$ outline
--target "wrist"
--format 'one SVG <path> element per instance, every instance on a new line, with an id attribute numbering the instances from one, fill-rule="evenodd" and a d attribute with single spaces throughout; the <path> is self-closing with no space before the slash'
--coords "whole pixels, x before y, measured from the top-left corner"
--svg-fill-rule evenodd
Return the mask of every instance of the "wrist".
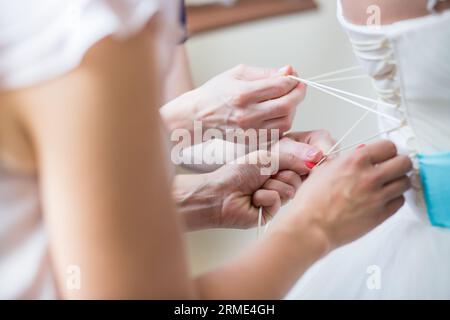
<path id="1" fill-rule="evenodd" d="M 187 175 L 181 175 L 176 177 L 174 187 L 174 199 L 177 206 L 178 210 L 186 224 L 188 230 L 191 231 L 218 227 L 220 223 L 220 219 L 224 196 L 223 188 L 214 175 L 214 173 L 205 173 L 207 174 Z"/>
<path id="2" fill-rule="evenodd" d="M 194 129 L 194 121 L 196 120 L 195 116 L 197 112 L 197 99 L 194 99 L 195 95 L 194 91 L 190 91 L 170 101 L 160 108 L 160 113 L 166 127 L 171 132 L 177 129 L 183 129 L 191 131 L 195 130 Z"/>
<path id="3" fill-rule="evenodd" d="M 280 220 L 277 224 L 277 228 L 272 227 L 273 231 L 283 233 L 287 237 L 291 239 L 292 243 L 307 243 L 310 252 L 314 259 L 320 259 L 329 253 L 332 249 L 330 238 L 326 231 L 318 221 L 311 217 L 311 209 L 305 207 L 297 208 L 292 212 L 289 212 L 278 220 Z M 302 256 L 302 251 L 298 253 Z"/>

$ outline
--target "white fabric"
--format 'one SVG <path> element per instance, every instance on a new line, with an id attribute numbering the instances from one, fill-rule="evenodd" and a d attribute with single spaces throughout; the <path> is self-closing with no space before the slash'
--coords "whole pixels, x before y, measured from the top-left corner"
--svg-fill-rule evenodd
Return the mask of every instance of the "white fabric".
<path id="1" fill-rule="evenodd" d="M 433 227 L 429 223 L 416 168 L 412 175 L 414 190 L 407 195 L 407 203 L 399 213 L 361 239 L 337 250 L 319 262 L 303 276 L 287 297 L 291 299 L 329 298 L 334 299 L 393 299 L 424 298 L 450 299 L 450 230 Z M 356 26 L 345 21 L 339 5 L 338 18 L 347 31 L 361 65 L 373 79 L 373 85 L 381 101 L 392 103 L 396 107 L 378 106 L 380 110 L 407 123 L 404 128 L 387 136 L 396 143 L 400 153 L 407 154 L 414 159 L 417 152 L 431 153 L 450 150 L 450 11 L 379 27 Z M 373 280 L 371 266 L 375 266 L 381 287 L 372 288 L 367 282 Z M 386 118 L 379 118 L 380 131 L 397 126 Z"/>
<path id="2" fill-rule="evenodd" d="M 95 43 L 107 36 L 126 37 L 141 29 L 148 21 L 149 17 L 159 10 L 166 16 L 165 22 L 172 25 L 164 30 L 175 30 L 175 25 L 178 21 L 179 8 L 177 0 L 72 0 L 68 1 L 54 0 L 0 0 L 0 89 L 14 89 L 31 85 L 44 80 L 50 79 L 65 73 L 74 68 L 79 64 L 87 50 Z M 181 36 L 181 27 L 171 36 Z"/>
<path id="3" fill-rule="evenodd" d="M 20 299 L 36 297 L 43 298 L 53 298 L 55 294 L 48 257 L 46 238 L 39 209 L 39 201 L 36 176 L 21 176 L 8 174 L 0 168 L 0 299 L 20 298 Z"/>
<path id="4" fill-rule="evenodd" d="M 161 30 L 160 48 L 171 50 L 182 35 L 181 29 L 178 24 L 179 2 L 175 0 L 75 0 L 68 1 L 53 0 L 0 0 L 0 90 L 25 87 L 50 79 L 68 72 L 79 64 L 87 50 L 98 41 L 107 36 L 126 37 L 142 29 L 157 11 L 163 18 L 164 26 Z M 16 173 L 7 172 L 0 167 L 0 299 L 52 299 L 57 297 L 48 251 L 48 244 L 40 207 L 37 177 L 31 176 L 22 176 Z M 166 61 L 170 55 L 167 51 L 162 53 Z"/>

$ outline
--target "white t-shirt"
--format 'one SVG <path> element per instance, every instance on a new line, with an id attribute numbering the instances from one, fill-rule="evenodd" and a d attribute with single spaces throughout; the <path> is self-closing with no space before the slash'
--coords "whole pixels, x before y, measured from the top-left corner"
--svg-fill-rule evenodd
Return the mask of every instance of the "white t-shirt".
<path id="1" fill-rule="evenodd" d="M 0 91 L 27 87 L 57 77 L 77 67 L 88 49 L 100 40 L 108 36 L 125 38 L 141 30 L 158 11 L 164 26 L 161 30 L 163 36 L 158 36 L 159 49 L 172 50 L 181 38 L 182 32 L 179 21 L 180 2 L 175 0 L 0 0 Z M 52 299 L 58 297 L 48 252 L 48 243 L 40 207 L 37 177 L 8 172 L 0 166 L 0 299 Z"/>

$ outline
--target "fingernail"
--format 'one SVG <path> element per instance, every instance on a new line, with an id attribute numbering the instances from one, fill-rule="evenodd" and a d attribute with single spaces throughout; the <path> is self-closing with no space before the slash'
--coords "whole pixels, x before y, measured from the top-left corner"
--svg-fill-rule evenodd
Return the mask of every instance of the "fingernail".
<path id="1" fill-rule="evenodd" d="M 289 73 L 290 66 L 285 66 L 281 68 L 278 71 L 279 74 L 282 75 L 288 75 Z"/>
<path id="2" fill-rule="evenodd" d="M 307 168 L 312 169 L 316 166 L 316 163 L 314 162 L 309 161 L 305 161 L 305 166 L 306 164 Z"/>
<path id="3" fill-rule="evenodd" d="M 356 148 L 359 149 L 363 148 L 367 145 L 365 144 L 361 144 Z"/>
<path id="4" fill-rule="evenodd" d="M 307 152 L 306 156 L 308 160 L 315 160 L 317 156 L 317 155 L 319 152 L 319 150 L 315 149 L 311 149 Z"/>

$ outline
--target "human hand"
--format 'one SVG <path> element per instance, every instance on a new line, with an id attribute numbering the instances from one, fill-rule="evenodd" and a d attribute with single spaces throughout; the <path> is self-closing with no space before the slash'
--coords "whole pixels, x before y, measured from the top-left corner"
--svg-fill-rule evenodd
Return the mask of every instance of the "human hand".
<path id="1" fill-rule="evenodd" d="M 217 76 L 198 88 L 172 101 L 163 107 L 161 111 L 166 124 L 171 130 L 178 128 L 192 129 L 193 121 L 201 121 L 204 128 L 216 128 L 224 130 L 228 128 L 255 129 L 279 129 L 281 134 L 291 129 L 296 107 L 305 97 L 306 89 L 305 85 L 289 78 L 285 75 L 295 75 L 293 68 L 289 66 L 279 69 L 258 68 L 240 65 Z"/>
<path id="2" fill-rule="evenodd" d="M 278 227 L 295 229 L 295 225 L 305 225 L 309 228 L 313 228 L 326 244 L 326 247 L 330 250 L 355 240 L 362 236 L 390 217 L 402 207 L 404 203 L 403 193 L 410 188 L 410 181 L 406 175 L 412 168 L 412 164 L 408 156 L 398 156 L 396 148 L 392 142 L 382 141 L 358 149 L 349 155 L 341 156 L 325 163 L 312 171 L 307 181 L 305 181 L 297 194 L 290 215 L 284 216 L 288 221 L 279 221 Z"/>
<path id="3" fill-rule="evenodd" d="M 256 225 L 258 217 L 259 207 L 263 207 L 263 223 L 275 215 L 281 206 L 293 198 L 302 181 L 301 177 L 309 174 L 311 169 L 304 163 L 311 161 L 316 162 L 321 159 L 324 149 L 333 144 L 333 140 L 326 131 L 319 130 L 307 132 L 289 134 L 272 147 L 271 152 L 261 150 L 250 154 L 233 162 L 229 163 L 210 173 L 184 176 L 179 174 L 175 179 L 174 196 L 181 214 L 187 223 L 189 230 L 215 227 L 230 228 L 248 228 Z M 273 165 L 268 174 L 262 174 L 262 168 L 271 161 Z"/>
<path id="4" fill-rule="evenodd" d="M 272 147 L 273 151 L 277 147 L 281 150 L 277 150 L 282 156 L 300 157 L 297 162 L 292 161 L 287 163 L 294 165 L 290 168 L 301 175 L 306 176 L 310 171 L 322 158 L 326 152 L 331 149 L 335 142 L 335 141 L 328 131 L 324 130 L 313 130 L 315 131 L 297 132 L 292 132 L 287 134 L 281 139 L 279 143 Z"/>
<path id="5" fill-rule="evenodd" d="M 294 171 L 284 170 L 279 172 L 272 176 L 268 176 L 261 174 L 260 166 L 249 164 L 229 164 L 218 170 L 221 175 L 227 182 L 224 187 L 222 207 L 217 218 L 217 226 L 223 228 L 247 229 L 256 226 L 258 220 L 259 208 L 263 208 L 262 224 L 265 224 L 271 218 L 276 215 L 282 205 L 294 197 L 297 190 L 300 186 L 302 181 L 299 175 Z"/>
<path id="6" fill-rule="evenodd" d="M 323 130 L 291 133 L 280 140 L 267 154 L 263 151 L 255 152 L 246 156 L 246 161 L 236 161 L 221 168 L 215 174 L 226 181 L 226 194 L 221 212 L 219 225 L 229 227 L 247 228 L 255 225 L 258 217 L 259 207 L 263 207 L 263 225 L 278 212 L 281 206 L 285 204 L 295 196 L 296 192 L 302 183 L 302 177 L 310 174 L 311 168 L 308 163 L 316 163 L 322 158 L 324 150 L 328 150 L 334 143 L 329 133 Z M 261 173 L 262 163 L 271 165 L 272 174 L 268 175 Z M 245 163 L 238 165 L 235 163 Z"/>
<path id="7" fill-rule="evenodd" d="M 295 172 L 286 170 L 279 172 L 274 177 L 261 175 L 260 168 L 256 165 L 228 164 L 215 171 L 207 174 L 185 175 L 176 175 L 173 191 L 173 196 L 181 216 L 186 223 L 188 230 L 199 230 L 209 228 L 236 228 L 245 229 L 256 225 L 258 217 L 258 206 L 264 207 L 264 218 L 275 215 L 281 205 L 293 197 L 301 182 L 300 176 Z"/>

